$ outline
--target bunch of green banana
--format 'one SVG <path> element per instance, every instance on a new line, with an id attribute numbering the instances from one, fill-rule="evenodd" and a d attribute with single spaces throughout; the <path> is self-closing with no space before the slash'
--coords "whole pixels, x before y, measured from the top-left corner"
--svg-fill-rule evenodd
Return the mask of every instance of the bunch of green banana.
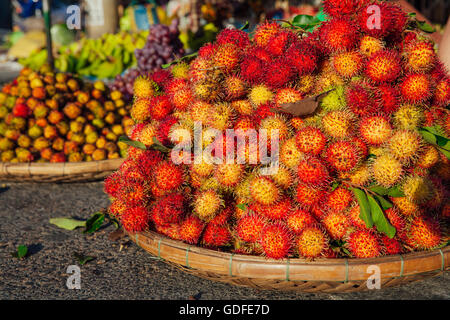
<path id="1" fill-rule="evenodd" d="M 55 59 L 55 67 L 62 72 L 68 72 L 88 77 L 95 77 L 101 79 L 113 78 L 121 73 L 125 70 L 137 64 L 134 53 L 135 49 L 144 47 L 148 35 L 148 31 L 143 31 L 138 33 L 121 32 L 117 34 L 106 34 L 98 39 L 93 39 L 83 38 L 78 41 L 65 46 L 61 46 Z M 36 71 L 45 63 L 46 53 L 43 59 L 45 50 L 20 61 L 23 65 L 31 68 Z"/>

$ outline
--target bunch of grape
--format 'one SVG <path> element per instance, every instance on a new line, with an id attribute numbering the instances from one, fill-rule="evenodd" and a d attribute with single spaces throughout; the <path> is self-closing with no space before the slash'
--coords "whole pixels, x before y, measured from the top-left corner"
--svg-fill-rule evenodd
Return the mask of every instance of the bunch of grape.
<path id="1" fill-rule="evenodd" d="M 125 74 L 116 76 L 115 80 L 114 81 L 111 86 L 111 90 L 117 90 L 121 92 L 126 102 L 127 101 L 131 101 L 133 96 L 133 84 L 136 78 L 142 75 L 144 73 L 137 68 L 130 68 Z"/>
<path id="2" fill-rule="evenodd" d="M 147 39 L 147 42 L 144 48 L 135 50 L 135 55 L 138 62 L 138 67 L 141 71 L 150 72 L 156 71 L 164 64 L 169 63 L 183 55 L 184 53 L 183 45 L 179 39 L 178 22 L 176 20 L 169 26 L 161 25 L 159 24 L 151 26 L 149 35 Z"/>
<path id="3" fill-rule="evenodd" d="M 133 93 L 133 85 L 134 81 L 138 76 L 153 72 L 161 68 L 162 65 L 169 63 L 181 57 L 185 54 L 182 43 L 179 39 L 178 21 L 176 18 L 170 26 L 157 24 L 151 26 L 148 38 L 144 48 L 135 50 L 135 55 L 138 62 L 137 68 L 131 69 L 123 75 L 116 76 L 114 83 L 110 86 L 112 90 L 119 90 L 123 94 L 125 99 L 131 100 Z"/>

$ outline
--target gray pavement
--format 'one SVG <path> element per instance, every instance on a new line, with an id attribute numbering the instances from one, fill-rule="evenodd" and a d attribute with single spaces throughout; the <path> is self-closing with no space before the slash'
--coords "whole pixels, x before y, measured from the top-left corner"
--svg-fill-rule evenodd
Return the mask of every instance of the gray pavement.
<path id="1" fill-rule="evenodd" d="M 9 184 L 0 188 L 0 299 L 187 299 L 201 293 L 201 299 L 217 299 L 221 300 L 236 299 L 294 299 L 298 300 L 325 299 L 450 299 L 450 278 L 448 274 L 406 286 L 351 294 L 316 294 L 288 292 L 261 291 L 208 281 L 182 272 L 175 268 L 153 258 L 126 238 L 115 241 L 109 240 L 109 235 L 115 228 L 110 226 L 92 235 L 84 235 L 81 229 L 70 231 L 57 228 L 49 223 L 49 218 L 69 216 L 85 219 L 99 209 L 108 206 L 108 197 L 102 193 L 103 183 L 59 185 L 53 184 Z M 69 276 L 66 272 L 67 267 L 77 263 L 73 255 L 74 251 L 96 258 L 81 267 L 81 290 L 68 290 L 65 282 Z M 18 260 L 9 255 L 20 245 L 26 245 L 30 247 L 31 254 L 24 260 Z"/>

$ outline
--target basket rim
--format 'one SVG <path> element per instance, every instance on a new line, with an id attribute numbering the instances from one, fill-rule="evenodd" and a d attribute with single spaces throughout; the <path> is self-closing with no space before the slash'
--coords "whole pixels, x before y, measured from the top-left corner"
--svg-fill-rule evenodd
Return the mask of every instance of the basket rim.
<path id="1" fill-rule="evenodd" d="M 34 162 L 22 163 L 0 162 L 0 180 L 16 182 L 64 182 L 87 181 L 102 179 L 109 174 L 118 169 L 125 160 L 124 158 L 118 158 L 97 161 L 50 163 L 38 163 Z"/>
<path id="2" fill-rule="evenodd" d="M 167 261 L 188 269 L 217 274 L 223 276 L 250 278 L 284 281 L 322 281 L 346 283 L 350 281 L 367 281 L 367 268 L 372 265 L 378 266 L 382 269 L 381 276 L 384 280 L 418 275 L 431 272 L 443 272 L 450 268 L 450 246 L 428 251 L 421 251 L 395 255 L 384 256 L 376 258 L 323 258 L 312 261 L 304 258 L 288 258 L 280 260 L 271 259 L 261 256 L 245 255 L 219 251 L 188 244 L 181 241 L 171 239 L 154 231 L 143 231 L 145 232 L 132 233 L 126 232 L 135 243 L 157 258 Z M 264 274 L 254 274 L 260 268 L 266 269 Z M 335 273 L 328 277 L 327 272 Z"/>

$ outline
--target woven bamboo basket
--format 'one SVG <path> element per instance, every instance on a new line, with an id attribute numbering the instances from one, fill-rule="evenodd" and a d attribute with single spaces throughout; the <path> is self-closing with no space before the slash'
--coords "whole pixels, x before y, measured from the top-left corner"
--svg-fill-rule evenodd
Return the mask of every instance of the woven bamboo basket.
<path id="1" fill-rule="evenodd" d="M 111 159 L 102 161 L 63 163 L 0 163 L 0 181 L 21 182 L 59 183 L 82 182 L 96 181 L 104 178 L 119 168 L 124 159 Z"/>
<path id="2" fill-rule="evenodd" d="M 242 286 L 268 290 L 339 293 L 361 291 L 368 290 L 367 281 L 374 271 L 368 267 L 377 265 L 380 269 L 381 288 L 389 287 L 408 283 L 439 275 L 450 268 L 450 247 L 429 251 L 417 252 L 400 255 L 366 259 L 320 259 L 313 261 L 297 259 L 273 260 L 258 256 L 251 256 L 226 253 L 188 245 L 180 241 L 176 241 L 151 231 L 128 235 L 136 244 L 155 257 L 188 273 L 211 280 Z"/>

